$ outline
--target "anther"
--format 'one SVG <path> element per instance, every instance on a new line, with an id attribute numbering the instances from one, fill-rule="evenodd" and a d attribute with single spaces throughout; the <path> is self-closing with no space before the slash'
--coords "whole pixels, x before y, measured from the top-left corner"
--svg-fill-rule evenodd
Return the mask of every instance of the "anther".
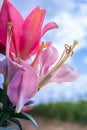
<path id="1" fill-rule="evenodd" d="M 66 54 L 70 53 L 71 49 L 71 44 L 70 46 L 67 44 L 64 45 Z"/>

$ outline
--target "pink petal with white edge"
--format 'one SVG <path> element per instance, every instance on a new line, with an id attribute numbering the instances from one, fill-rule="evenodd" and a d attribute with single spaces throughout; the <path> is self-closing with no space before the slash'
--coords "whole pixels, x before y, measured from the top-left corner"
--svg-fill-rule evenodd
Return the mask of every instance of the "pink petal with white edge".
<path id="1" fill-rule="evenodd" d="M 49 22 L 51 23 L 47 23 L 44 27 L 42 31 L 42 36 L 49 30 L 53 29 L 58 28 L 58 25 L 54 22 Z"/>
<path id="2" fill-rule="evenodd" d="M 22 64 L 25 69 L 25 71 L 19 72 L 15 75 L 9 86 L 8 94 L 10 99 L 12 103 L 16 104 L 16 112 L 20 112 L 22 109 L 25 103 L 27 103 L 30 99 L 30 98 L 34 96 L 38 89 L 38 78 L 35 72 L 31 66 L 25 62 L 22 63 Z"/>
<path id="3" fill-rule="evenodd" d="M 52 47 L 49 47 L 43 51 L 42 52 L 40 56 L 40 67 L 41 75 L 43 75 L 47 73 L 49 68 L 49 66 L 50 68 L 52 64 L 53 65 L 57 60 L 58 56 L 58 52 L 56 48 Z"/>
<path id="4" fill-rule="evenodd" d="M 55 82 L 59 83 L 66 82 L 71 82 L 75 80 L 79 77 L 80 73 L 79 72 L 75 72 L 68 64 L 64 64 L 60 67 L 62 68 L 58 68 L 60 69 L 56 71 L 58 72 L 55 72 L 55 73 L 49 81 L 50 82 Z"/>
<path id="5" fill-rule="evenodd" d="M 40 7 L 36 7 L 28 16 L 25 20 L 24 25 L 23 23 L 23 27 L 22 34 L 20 44 L 20 52 L 21 58 L 26 60 L 27 58 L 34 54 L 38 51 L 40 45 L 39 44 L 41 36 L 41 31 L 45 15 L 45 12 L 47 12 L 43 9 L 38 8 Z"/>

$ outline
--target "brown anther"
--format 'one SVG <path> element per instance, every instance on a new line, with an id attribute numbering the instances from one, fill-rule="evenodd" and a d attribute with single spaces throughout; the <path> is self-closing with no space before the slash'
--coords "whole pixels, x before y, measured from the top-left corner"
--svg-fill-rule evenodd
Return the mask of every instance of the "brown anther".
<path id="1" fill-rule="evenodd" d="M 65 46 L 65 50 L 67 54 L 70 53 L 71 49 L 71 44 L 70 46 L 67 44 L 63 45 Z"/>

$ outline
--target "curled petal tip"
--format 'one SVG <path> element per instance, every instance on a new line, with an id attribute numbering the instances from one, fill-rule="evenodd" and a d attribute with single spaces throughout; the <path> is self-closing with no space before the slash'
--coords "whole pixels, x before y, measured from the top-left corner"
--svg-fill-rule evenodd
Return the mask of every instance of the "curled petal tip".
<path id="1" fill-rule="evenodd" d="M 58 28 L 58 25 L 54 22 L 49 22 L 51 23 L 47 23 L 44 27 L 42 31 L 42 36 L 49 30 L 53 29 Z"/>
<path id="2" fill-rule="evenodd" d="M 58 28 L 59 27 L 57 23 L 56 22 L 52 22 L 55 28 Z"/>

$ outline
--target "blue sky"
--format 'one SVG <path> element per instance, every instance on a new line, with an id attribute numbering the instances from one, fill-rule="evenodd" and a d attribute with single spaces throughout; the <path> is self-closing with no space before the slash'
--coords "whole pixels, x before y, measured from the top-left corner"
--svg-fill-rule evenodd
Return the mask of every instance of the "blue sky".
<path id="1" fill-rule="evenodd" d="M 72 83 L 64 83 L 60 85 L 56 84 L 52 84 L 43 88 L 35 97 L 35 101 L 36 99 L 39 104 L 39 102 L 58 101 L 63 99 L 64 100 L 73 100 L 78 98 L 79 97 L 85 97 L 87 94 L 87 0 L 60 0 L 62 1 L 54 0 L 17 0 L 10 0 L 18 9 L 22 14 L 24 18 L 26 17 L 33 8 L 39 5 L 41 8 L 45 8 L 47 13 L 46 14 L 45 20 L 44 23 L 51 22 L 49 21 L 54 21 L 59 25 L 59 29 L 48 32 L 43 38 L 45 40 L 52 41 L 54 46 L 58 49 L 59 53 L 61 53 L 63 49 L 63 46 L 65 43 L 72 44 L 73 40 L 78 40 L 79 44 L 76 48 L 73 55 L 67 62 L 76 70 L 81 72 L 79 79 Z"/>

